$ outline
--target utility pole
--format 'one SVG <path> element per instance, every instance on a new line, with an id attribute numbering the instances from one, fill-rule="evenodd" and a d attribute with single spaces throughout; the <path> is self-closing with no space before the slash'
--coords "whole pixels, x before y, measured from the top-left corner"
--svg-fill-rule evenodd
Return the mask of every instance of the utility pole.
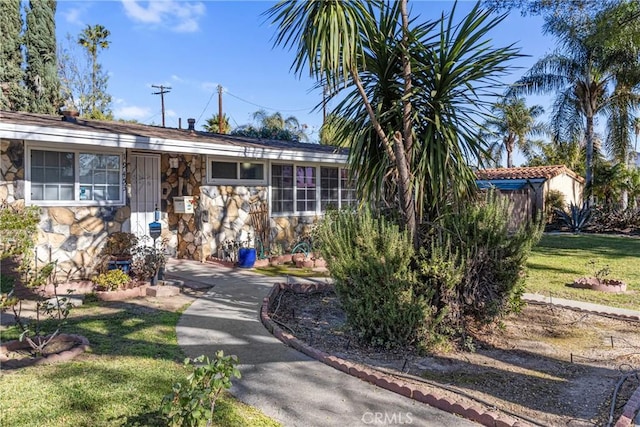
<path id="1" fill-rule="evenodd" d="M 222 93 L 223 89 L 221 85 L 217 85 L 218 93 L 219 114 L 219 134 L 223 134 L 227 132 L 224 132 L 223 124 L 224 122 L 223 118 L 222 97 Z"/>
<path id="2" fill-rule="evenodd" d="M 157 92 L 152 93 L 152 94 L 161 96 L 161 102 L 162 122 L 162 127 L 165 127 L 165 113 L 164 98 L 164 94 L 170 92 L 171 87 L 160 85 L 152 85 L 152 87 L 157 88 L 160 90 Z"/>

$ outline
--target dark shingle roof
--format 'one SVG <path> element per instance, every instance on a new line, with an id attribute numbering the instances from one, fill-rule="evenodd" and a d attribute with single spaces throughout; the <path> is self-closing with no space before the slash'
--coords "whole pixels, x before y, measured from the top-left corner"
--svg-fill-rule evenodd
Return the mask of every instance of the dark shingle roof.
<path id="1" fill-rule="evenodd" d="M 346 150 L 332 146 L 309 143 L 263 139 L 235 136 L 188 130 L 114 121 L 102 121 L 77 118 L 73 121 L 63 120 L 63 115 L 48 115 L 20 112 L 0 111 L 0 122 L 74 130 L 138 136 L 144 137 L 176 140 L 190 142 L 206 142 L 245 147 L 270 148 L 326 153 L 338 153 L 347 154 Z"/>

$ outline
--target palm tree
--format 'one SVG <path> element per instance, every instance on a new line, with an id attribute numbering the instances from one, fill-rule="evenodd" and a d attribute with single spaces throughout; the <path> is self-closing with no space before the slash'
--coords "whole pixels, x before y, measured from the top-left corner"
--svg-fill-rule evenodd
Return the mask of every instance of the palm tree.
<path id="1" fill-rule="evenodd" d="M 482 37 L 504 17 L 489 19 L 489 13 L 480 12 L 478 5 L 459 26 L 450 18 L 421 24 L 409 19 L 406 0 L 395 2 L 348 2 L 321 0 L 300 2 L 290 0 L 281 2 L 266 12 L 278 28 L 275 44 L 297 49 L 293 67 L 298 74 L 307 69 L 319 82 L 319 87 L 327 86 L 331 97 L 343 98 L 333 111 L 344 119 L 341 132 L 344 140 L 351 141 L 350 158 L 351 169 L 358 177 L 358 190 L 363 198 L 379 197 L 386 191 L 384 186 L 390 182 L 395 186 L 398 206 L 405 227 L 414 238 L 414 246 L 418 244 L 417 228 L 426 202 L 430 206 L 446 203 L 438 196 L 455 184 L 470 190 L 475 177 L 468 163 L 482 151 L 481 144 L 470 133 L 478 125 L 475 107 L 480 103 L 473 84 L 499 75 L 505 70 L 501 64 L 516 53 L 511 49 L 491 49 Z"/>
<path id="2" fill-rule="evenodd" d="M 529 136 L 540 135 L 546 133 L 546 126 L 542 123 L 534 121 L 544 112 L 543 107 L 536 105 L 531 107 L 527 107 L 524 98 L 509 98 L 507 97 L 495 104 L 492 109 L 495 116 L 489 119 L 486 123 L 486 128 L 489 132 L 485 137 L 499 140 L 493 144 L 496 163 L 500 163 L 503 151 L 507 152 L 507 168 L 513 168 L 513 153 L 516 147 L 528 158 L 532 157 L 534 145 L 540 146 L 530 139 Z"/>
<path id="3" fill-rule="evenodd" d="M 228 116 L 223 114 L 222 119 L 222 127 L 220 130 L 220 122 L 218 114 L 214 114 L 211 118 L 207 119 L 204 125 L 203 124 L 203 129 L 208 132 L 215 133 L 224 134 L 228 134 L 230 131 L 229 119 Z"/>
<path id="4" fill-rule="evenodd" d="M 537 61 L 529 71 L 512 88 L 512 94 L 529 94 L 552 93 L 556 94 L 551 121 L 553 140 L 570 141 L 583 132 L 586 143 L 586 185 L 589 190 L 593 183 L 594 129 L 594 117 L 604 109 L 603 100 L 607 98 L 607 88 L 612 76 L 599 68 L 593 55 L 593 51 L 583 38 L 566 26 L 554 31 L 564 45 L 564 49 L 546 55 Z"/>
<path id="5" fill-rule="evenodd" d="M 253 113 L 253 120 L 259 123 L 259 129 L 262 129 L 266 134 L 271 133 L 278 133 L 283 131 L 292 135 L 291 139 L 304 142 L 308 141 L 308 136 L 306 133 L 306 125 L 301 125 L 296 117 L 290 116 L 285 118 L 279 111 L 269 115 L 265 110 L 259 110 Z"/>
<path id="6" fill-rule="evenodd" d="M 635 43 L 627 43 L 628 32 L 637 40 L 639 36 L 637 20 L 632 20 L 633 27 L 612 24 L 613 19 L 621 15 L 625 21 L 636 12 L 625 9 L 639 7 L 633 2 L 620 2 L 598 13 L 593 19 L 588 17 L 571 22 L 557 17 L 548 19 L 544 29 L 558 38 L 561 48 L 541 58 L 512 88 L 512 93 L 517 95 L 551 93 L 556 94 L 551 121 L 554 141 L 571 141 L 580 137 L 584 138 L 586 150 L 586 188 L 590 192 L 593 184 L 595 130 L 594 121 L 597 115 L 604 115 L 608 122 L 608 133 L 604 144 L 615 158 L 627 150 L 631 126 L 631 114 L 638 106 L 638 96 L 634 93 L 640 78 L 640 66 L 638 62 L 637 48 L 629 49 Z"/>
<path id="7" fill-rule="evenodd" d="M 98 24 L 93 26 L 87 25 L 78 38 L 78 44 L 86 49 L 91 59 L 92 65 L 91 81 L 92 83 L 92 92 L 90 105 L 92 113 L 96 109 L 98 85 L 98 75 L 100 68 L 97 58 L 99 48 L 100 49 L 105 49 L 109 47 L 110 43 L 107 39 L 110 35 L 110 31 L 103 26 Z"/>

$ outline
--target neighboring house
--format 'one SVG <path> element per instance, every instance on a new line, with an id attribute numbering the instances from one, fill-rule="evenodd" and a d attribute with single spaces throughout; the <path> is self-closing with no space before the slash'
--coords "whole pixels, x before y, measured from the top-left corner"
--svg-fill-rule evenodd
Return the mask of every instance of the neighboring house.
<path id="1" fill-rule="evenodd" d="M 189 129 L 178 129 L 117 122 L 105 122 L 79 119 L 69 116 L 54 116 L 0 111 L 1 166 L 0 171 L 0 203 L 34 205 L 41 207 L 41 228 L 36 249 L 40 261 L 58 260 L 57 279 L 86 278 L 94 274 L 94 263 L 107 235 L 117 231 L 130 231 L 139 236 L 148 235 L 148 225 L 159 211 L 162 232 L 172 256 L 203 261 L 217 252 L 225 240 L 240 241 L 255 236 L 253 217 L 256 212 L 265 211 L 267 239 L 282 245 L 286 250 L 301 235 L 307 232 L 328 207 L 342 207 L 356 204 L 355 192 L 348 179 L 347 153 L 331 146 L 255 139 L 194 131 L 195 120 L 189 119 Z"/>
<path id="2" fill-rule="evenodd" d="M 482 189 L 495 188 L 513 201 L 512 226 L 519 224 L 525 220 L 531 219 L 537 211 L 545 211 L 545 204 L 549 191 L 553 190 L 561 192 L 564 196 L 565 205 L 575 204 L 581 206 L 585 180 L 564 165 L 555 165 L 551 166 L 502 168 L 480 170 L 476 171 L 478 187 Z"/>

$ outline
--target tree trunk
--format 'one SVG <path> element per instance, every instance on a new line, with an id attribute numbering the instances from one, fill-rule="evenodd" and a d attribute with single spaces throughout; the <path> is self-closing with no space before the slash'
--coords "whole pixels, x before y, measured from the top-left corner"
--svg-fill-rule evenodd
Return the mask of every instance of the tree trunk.
<path id="1" fill-rule="evenodd" d="M 418 225 L 416 208 L 413 196 L 412 179 L 411 173 L 413 138 L 412 133 L 413 129 L 411 116 L 412 112 L 411 95 L 412 88 L 411 65 L 408 52 L 409 46 L 408 33 L 409 21 L 407 9 L 407 0 L 401 0 L 400 5 L 401 9 L 403 34 L 402 39 L 402 54 L 404 89 L 403 104 L 403 116 L 402 120 L 403 128 L 402 132 L 403 140 L 399 142 L 396 134 L 396 139 L 395 149 L 398 168 L 398 185 L 401 195 L 402 210 L 405 216 L 406 226 L 413 239 L 414 248 L 417 250 L 419 246 Z"/>
<path id="2" fill-rule="evenodd" d="M 589 110 L 586 115 L 586 171 L 585 176 L 586 197 L 587 195 L 586 202 L 590 207 L 592 203 L 593 169 L 594 143 L 594 122 L 593 115 Z"/>

